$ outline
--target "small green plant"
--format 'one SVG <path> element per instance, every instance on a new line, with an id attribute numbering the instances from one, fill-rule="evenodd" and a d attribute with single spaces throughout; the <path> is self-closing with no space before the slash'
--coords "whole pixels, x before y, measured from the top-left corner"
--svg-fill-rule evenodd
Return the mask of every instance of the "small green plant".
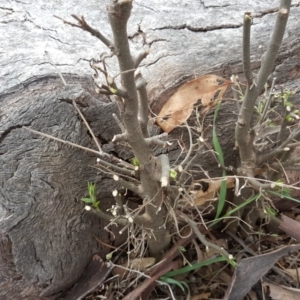
<path id="1" fill-rule="evenodd" d="M 96 198 L 96 184 L 95 184 L 88 182 L 88 191 L 89 197 L 87 198 L 83 198 L 80 200 L 92 206 L 97 210 L 100 211 L 100 201 L 97 201 Z"/>
<path id="2" fill-rule="evenodd" d="M 133 165 L 133 166 L 138 167 L 139 167 L 139 160 L 138 162 L 137 157 L 136 159 L 135 157 L 131 159 L 131 161 Z"/>
<path id="3" fill-rule="evenodd" d="M 170 169 L 170 174 L 169 175 L 171 179 L 176 180 L 177 176 L 177 174 L 176 170 L 172 169 Z"/>

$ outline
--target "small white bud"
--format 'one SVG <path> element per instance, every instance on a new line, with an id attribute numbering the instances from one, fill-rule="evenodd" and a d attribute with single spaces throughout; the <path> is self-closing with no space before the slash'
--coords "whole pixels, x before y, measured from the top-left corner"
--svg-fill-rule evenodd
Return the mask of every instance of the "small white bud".
<path id="1" fill-rule="evenodd" d="M 113 179 L 116 181 L 119 181 L 119 176 L 117 175 L 113 175 Z"/>
<path id="2" fill-rule="evenodd" d="M 116 190 L 115 189 L 112 193 L 112 194 L 115 198 L 118 194 L 118 191 Z"/>
<path id="3" fill-rule="evenodd" d="M 287 151 L 291 150 L 290 149 L 289 147 L 286 147 L 282 150 Z"/>
<path id="4" fill-rule="evenodd" d="M 100 158 L 97 158 L 96 161 L 98 163 L 101 161 Z"/>
<path id="5" fill-rule="evenodd" d="M 133 218 L 131 217 L 129 217 L 128 220 L 130 223 L 133 223 Z"/>
<path id="6" fill-rule="evenodd" d="M 228 258 L 231 260 L 233 259 L 233 255 L 229 254 Z"/>
<path id="7" fill-rule="evenodd" d="M 85 210 L 90 211 L 91 209 L 91 207 L 87 205 L 84 207 Z"/>
<path id="8" fill-rule="evenodd" d="M 286 109 L 289 113 L 291 111 L 291 107 L 289 106 L 287 106 Z"/>

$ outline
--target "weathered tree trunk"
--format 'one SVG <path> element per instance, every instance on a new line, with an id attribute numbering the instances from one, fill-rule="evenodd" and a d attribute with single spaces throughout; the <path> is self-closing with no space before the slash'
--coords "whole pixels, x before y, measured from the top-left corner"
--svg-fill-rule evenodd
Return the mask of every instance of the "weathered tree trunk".
<path id="1" fill-rule="evenodd" d="M 94 236 L 109 244 L 123 242 L 117 231 L 110 233 L 103 228 L 107 223 L 83 211 L 83 204 L 80 200 L 86 193 L 87 181 L 98 182 L 98 194 L 103 211 L 112 205 L 111 191 L 115 188 L 111 179 L 93 169 L 97 156 L 30 133 L 21 127 L 25 126 L 95 149 L 91 138 L 71 103 L 73 99 L 77 101 L 105 149 L 125 159 L 131 158 L 129 150 L 111 144 L 111 137 L 120 130 L 111 116 L 117 109 L 115 104 L 95 93 L 91 77 L 93 73 L 89 65 L 89 59 L 97 59 L 102 52 L 108 52 L 100 41 L 86 33 L 66 25 L 54 18 L 53 14 L 72 21 L 70 14 L 83 15 L 87 21 L 106 35 L 111 36 L 104 1 L 88 1 L 81 5 L 75 0 L 10 2 L 2 0 L 0 7 L 1 32 L 0 65 L 0 227 L 0 299 L 52 299 L 76 282 L 94 253 L 98 252 L 103 256 L 111 250 L 96 242 Z M 257 14 L 252 27 L 252 41 L 253 69 L 259 68 L 262 51 L 266 49 L 274 21 L 278 1 L 244 1 L 200 1 L 192 0 L 152 1 L 140 0 L 134 2 L 134 10 L 130 20 L 129 37 L 134 50 L 150 46 L 150 54 L 141 65 L 141 70 L 147 81 L 152 110 L 156 113 L 177 86 L 191 77 L 212 73 L 228 78 L 233 74 L 241 74 L 243 12 L 252 10 Z M 275 73 L 278 83 L 284 83 L 291 87 L 299 87 L 300 46 L 299 1 L 293 1 L 285 39 L 278 58 Z M 225 103 L 218 118 L 219 134 L 228 164 L 237 164 L 237 154 L 233 152 L 235 115 L 233 104 Z M 200 165 L 212 174 L 218 174 L 217 165 L 213 158 L 208 158 Z M 65 76 L 68 86 L 64 87 L 56 72 L 51 60 Z M 168 150 L 172 161 L 181 152 L 176 144 Z M 116 75 L 115 60 L 107 60 L 111 74 Z M 172 135 L 177 136 L 181 131 L 176 129 Z M 46 49 L 52 59 L 45 54 Z"/>

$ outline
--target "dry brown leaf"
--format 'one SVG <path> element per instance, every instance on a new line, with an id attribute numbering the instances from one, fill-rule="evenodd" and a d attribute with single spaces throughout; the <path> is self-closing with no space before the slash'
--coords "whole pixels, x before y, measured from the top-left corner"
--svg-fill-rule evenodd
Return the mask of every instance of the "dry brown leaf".
<path id="1" fill-rule="evenodd" d="M 298 280 L 300 276 L 300 268 L 297 268 L 293 269 L 285 269 L 285 272 L 287 272 L 289 276 L 290 275 L 296 283 L 297 281 L 298 283 Z"/>
<path id="2" fill-rule="evenodd" d="M 284 215 L 281 215 L 280 219 L 280 224 L 279 228 L 282 230 L 297 241 L 299 244 L 300 242 L 300 223 L 297 221 Z"/>
<path id="3" fill-rule="evenodd" d="M 202 183 L 206 183 L 208 184 L 208 188 L 203 191 L 203 189 L 202 189 L 198 191 L 193 191 L 191 192 L 192 196 L 192 198 L 194 201 L 194 205 L 198 207 L 204 205 L 206 202 L 214 199 L 216 193 L 220 190 L 222 181 L 222 179 L 218 180 L 212 180 L 204 179 L 200 181 L 200 186 L 202 181 Z M 226 184 L 227 188 L 233 188 L 235 183 L 235 179 L 233 178 L 226 178 Z"/>
<path id="4" fill-rule="evenodd" d="M 247 299 L 252 300 L 259 300 L 256 293 L 252 290 L 247 294 L 248 299 L 247 297 Z"/>
<path id="5" fill-rule="evenodd" d="M 205 300 L 210 299 L 211 295 L 211 293 L 209 292 L 205 293 L 203 293 L 196 295 L 192 296 L 191 299 L 192 300 Z"/>
<path id="6" fill-rule="evenodd" d="M 84 272 L 79 280 L 76 285 L 73 286 L 68 293 L 63 299 L 67 300 L 82 299 L 87 295 L 93 292 L 100 287 L 110 274 L 113 267 L 108 263 L 104 262 L 99 255 L 95 254 L 92 260 L 86 268 Z"/>
<path id="7" fill-rule="evenodd" d="M 300 291 L 299 289 L 284 287 L 286 286 L 277 285 L 269 283 L 262 283 L 263 287 L 269 291 L 269 296 L 270 296 L 272 300 L 284 300 L 282 299 L 296 300 L 300 299 Z"/>
<path id="8" fill-rule="evenodd" d="M 123 264 L 114 268 L 114 269 L 112 272 L 113 275 L 118 275 L 122 276 L 126 274 L 131 270 L 138 270 L 143 272 L 144 271 L 148 268 L 154 265 L 155 261 L 155 258 L 151 257 L 146 257 L 144 258 L 139 258 L 131 260 L 130 261 Z"/>
<path id="9" fill-rule="evenodd" d="M 298 251 L 300 248 L 300 244 L 296 245 L 289 245 L 268 253 L 248 258 L 242 259 L 235 270 L 232 280 L 231 284 L 228 288 L 224 300 L 231 300 L 242 299 L 250 290 L 253 285 L 268 272 L 277 261 L 282 257 L 287 255 L 293 251 Z M 274 299 L 294 299 L 288 297 L 286 298 L 271 298 Z M 300 298 L 294 298 L 299 300 Z"/>
<path id="10" fill-rule="evenodd" d="M 194 106 L 200 99 L 203 106 L 207 106 L 206 111 L 213 107 L 221 99 L 227 88 L 232 82 L 215 75 L 207 75 L 188 82 L 179 88 L 169 99 L 162 108 L 156 120 L 158 124 L 165 132 L 169 132 L 179 125 L 183 123 L 188 119 L 192 112 Z"/>

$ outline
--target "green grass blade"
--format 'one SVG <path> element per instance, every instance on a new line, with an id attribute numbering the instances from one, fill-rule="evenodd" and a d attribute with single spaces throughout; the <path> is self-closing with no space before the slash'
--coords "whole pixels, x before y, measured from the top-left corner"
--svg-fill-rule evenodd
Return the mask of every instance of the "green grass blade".
<path id="1" fill-rule="evenodd" d="M 216 128 L 216 123 L 217 117 L 220 107 L 221 102 L 219 101 L 216 106 L 215 109 L 213 121 L 213 143 L 215 151 L 219 154 L 218 155 L 217 157 L 219 162 L 223 167 L 224 165 L 224 156 L 219 142 L 217 137 Z"/>
<path id="2" fill-rule="evenodd" d="M 229 216 L 243 207 L 249 204 L 254 201 L 255 201 L 261 196 L 258 194 L 256 195 L 254 195 L 244 202 L 238 206 L 237 206 L 233 209 L 228 212 L 222 217 L 218 219 L 215 219 L 213 223 L 212 223 L 208 226 L 209 228 L 214 226 L 215 225 L 220 221 Z"/>
<path id="3" fill-rule="evenodd" d="M 266 191 L 266 192 L 275 196 L 276 196 L 290 200 L 295 202 L 300 203 L 300 200 L 292 197 L 288 195 L 282 194 L 277 192 L 271 191 Z"/>
<path id="4" fill-rule="evenodd" d="M 163 275 L 163 277 L 168 278 L 187 273 L 196 269 L 198 269 L 202 267 L 210 265 L 214 263 L 225 261 L 227 261 L 227 258 L 223 256 L 220 256 L 203 262 L 192 264 L 194 265 L 189 265 L 185 267 L 172 271 L 169 272 Z"/>
<path id="5" fill-rule="evenodd" d="M 217 157 L 219 162 L 222 167 L 224 167 L 224 157 L 222 149 L 220 143 L 219 143 L 216 131 L 216 123 L 217 117 L 220 107 L 221 102 L 219 101 L 216 106 L 215 109 L 213 123 L 213 142 L 214 150 L 218 153 Z M 225 180 L 221 182 L 218 205 L 217 208 L 217 212 L 215 218 L 219 218 L 225 204 L 227 187 L 226 182 L 226 180 Z M 223 169 L 222 175 L 225 179 L 226 174 L 225 170 Z"/>
<path id="6" fill-rule="evenodd" d="M 186 283 L 182 281 L 175 280 L 175 279 L 162 276 L 161 278 L 160 276 L 160 281 L 162 281 L 169 284 L 173 284 L 179 286 L 184 293 L 184 288 L 183 284 L 184 285 L 188 287 Z"/>

